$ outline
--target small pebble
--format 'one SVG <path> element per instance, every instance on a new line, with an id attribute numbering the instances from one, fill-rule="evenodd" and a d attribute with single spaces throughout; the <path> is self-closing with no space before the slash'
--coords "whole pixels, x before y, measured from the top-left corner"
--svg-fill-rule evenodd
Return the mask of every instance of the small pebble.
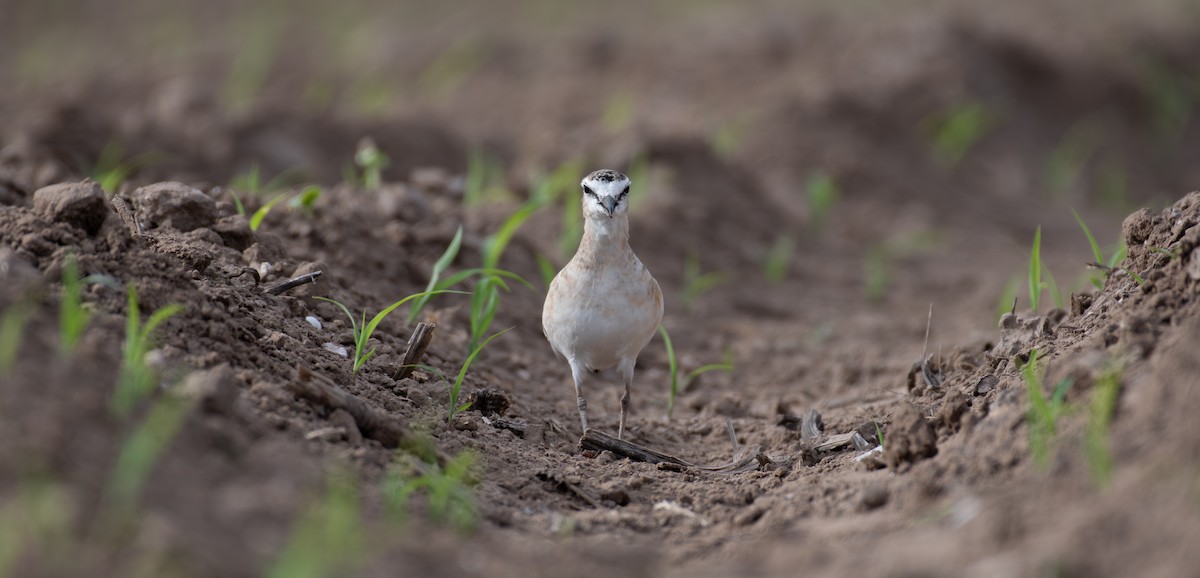
<path id="1" fill-rule="evenodd" d="M 331 342 L 327 342 L 322 345 L 324 349 L 340 356 L 344 358 L 348 357 L 348 350 L 343 346 L 338 345 Z"/>
<path id="2" fill-rule="evenodd" d="M 314 316 L 310 315 L 305 317 L 305 320 L 311 325 L 318 330 L 322 329 L 322 325 L 319 319 Z"/>

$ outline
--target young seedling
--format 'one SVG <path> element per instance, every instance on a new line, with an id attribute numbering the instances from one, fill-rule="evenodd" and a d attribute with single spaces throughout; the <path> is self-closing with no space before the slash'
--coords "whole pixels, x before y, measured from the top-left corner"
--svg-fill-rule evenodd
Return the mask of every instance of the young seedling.
<path id="1" fill-rule="evenodd" d="M 155 385 L 155 371 L 146 364 L 146 355 L 154 345 L 153 332 L 170 317 L 182 311 L 183 307 L 177 304 L 167 305 L 151 314 L 143 326 L 141 322 L 138 300 L 135 286 L 131 283 L 128 288 L 126 334 L 123 349 L 124 353 L 116 390 L 112 402 L 113 410 L 119 418 L 127 418 L 138 403 L 151 393 Z"/>
<path id="2" fill-rule="evenodd" d="M 1080 215 L 1072 209 L 1072 212 L 1077 222 L 1084 233 L 1088 241 L 1093 254 L 1094 260 L 1090 265 L 1096 268 L 1107 271 L 1112 269 L 1124 258 L 1127 248 L 1122 241 L 1116 250 L 1106 259 L 1103 250 L 1096 241 L 1090 230 Z M 1091 283 L 1098 289 L 1103 289 L 1105 280 L 1103 276 L 1092 275 L 1090 278 Z"/>
<path id="3" fill-rule="evenodd" d="M 159 156 L 152 153 L 145 153 L 133 156 L 127 159 L 123 158 L 124 148 L 119 141 L 114 140 L 107 142 L 96 163 L 88 172 L 89 176 L 97 182 L 105 192 L 111 194 L 134 173 L 157 162 Z"/>
<path id="4" fill-rule="evenodd" d="M 980 102 L 965 102 L 953 106 L 942 112 L 927 118 L 923 123 L 926 129 L 931 135 L 931 143 L 937 159 L 947 166 L 957 165 L 968 151 L 984 137 L 997 123 L 996 115 Z"/>
<path id="5" fill-rule="evenodd" d="M 504 183 L 505 179 L 503 167 L 481 150 L 472 150 L 468 157 L 468 169 L 464 185 L 464 207 L 473 207 L 488 197 L 503 197 L 508 193 Z"/>
<path id="6" fill-rule="evenodd" d="M 1085 440 L 1086 451 L 1093 476 L 1099 486 L 1104 487 L 1111 481 L 1113 460 L 1109 446 L 1110 427 L 1121 385 L 1123 370 L 1120 365 L 1113 364 L 1100 374 L 1093 388 L 1090 413 Z"/>
<path id="7" fill-rule="evenodd" d="M 59 320 L 60 332 L 60 354 L 68 356 L 73 352 L 84 331 L 90 322 L 93 312 L 84 307 L 81 301 L 81 296 L 84 282 L 79 273 L 78 260 L 71 254 L 64 261 L 62 271 L 63 292 L 60 304 Z"/>
<path id="8" fill-rule="evenodd" d="M 448 247 L 435 263 L 426 289 L 427 293 L 436 289 L 441 275 L 455 260 L 461 247 L 463 229 L 461 224 Z M 410 326 L 417 318 L 432 295 L 425 295 L 415 300 L 410 307 L 406 322 Z"/>
<path id="9" fill-rule="evenodd" d="M 357 485 L 350 473 L 338 472 L 328 476 L 325 496 L 308 507 L 293 528 L 288 542 L 267 573 L 268 578 L 317 578 L 354 575 L 361 562 L 366 540 Z"/>
<path id="10" fill-rule="evenodd" d="M 32 310 L 26 303 L 16 303 L 8 307 L 0 319 L 0 375 L 4 375 L 11 371 L 15 365 L 20 347 L 24 340 L 22 336 Z"/>
<path id="11" fill-rule="evenodd" d="M 498 310 L 501 289 L 507 292 L 509 289 L 503 278 L 515 279 L 532 290 L 532 284 L 515 274 L 498 268 L 498 263 L 512 237 L 523 223 L 542 206 L 541 200 L 535 198 L 525 203 L 506 220 L 497 231 L 487 238 L 483 244 L 483 267 L 480 273 L 480 278 L 471 292 L 470 321 L 471 338 L 469 348 L 475 349 L 490 327 Z"/>
<path id="12" fill-rule="evenodd" d="M 541 254 L 537 254 L 535 258 L 544 287 L 548 289 L 554 278 L 557 275 L 558 269 L 550 259 Z"/>
<path id="13" fill-rule="evenodd" d="M 1032 350 L 1026 363 L 1021 369 L 1027 388 L 1027 396 L 1029 400 L 1029 409 L 1027 416 L 1031 451 L 1035 461 L 1040 466 L 1044 466 L 1048 463 L 1050 447 L 1056 432 L 1058 418 L 1062 415 L 1067 392 L 1073 384 L 1073 379 L 1069 377 L 1065 378 L 1058 383 L 1049 399 L 1045 398 L 1042 376 L 1037 367 L 1038 355 L 1037 350 Z"/>
<path id="14" fill-rule="evenodd" d="M 291 198 L 287 203 L 290 208 L 303 210 L 307 215 L 312 217 L 316 203 L 319 199 L 322 193 L 321 187 L 315 185 L 311 185 L 306 187 L 297 195 Z"/>
<path id="15" fill-rule="evenodd" d="M 449 411 L 447 421 L 451 421 L 457 413 L 468 409 L 470 404 L 459 404 L 459 400 L 462 384 L 468 369 L 471 364 L 483 349 L 493 340 L 512 329 L 511 327 L 494 334 L 487 338 L 474 349 L 463 363 L 455 380 L 451 387 Z"/>
<path id="16" fill-rule="evenodd" d="M 413 497 L 419 493 L 426 494 L 429 516 L 437 521 L 448 522 L 463 531 L 471 530 L 477 522 L 477 514 L 472 486 L 477 483 L 472 474 L 476 460 L 475 455 L 469 451 L 464 451 L 450 460 L 444 468 L 426 463 L 403 454 L 389 470 L 383 486 L 383 496 L 389 516 L 393 521 L 403 521 Z"/>
<path id="17" fill-rule="evenodd" d="M 390 159 L 369 139 L 365 139 L 359 146 L 355 156 L 355 162 L 363 171 L 363 186 L 370 191 L 375 191 L 380 189 L 382 185 L 382 170 L 390 165 Z"/>
<path id="18" fill-rule="evenodd" d="M 785 233 L 778 236 L 775 244 L 766 257 L 764 264 L 764 274 L 769 282 L 778 283 L 787 277 L 790 262 L 795 246 L 795 238 Z"/>
<path id="19" fill-rule="evenodd" d="M 1043 267 L 1040 255 L 1041 234 L 1040 225 L 1036 230 L 1029 261 L 1028 274 L 1028 284 L 1031 309 L 1038 311 L 1041 293 L 1045 286 L 1042 280 Z"/>
<path id="20" fill-rule="evenodd" d="M 810 230 L 813 236 L 819 236 L 825 230 L 830 215 L 840 195 L 837 185 L 831 176 L 823 171 L 818 171 L 810 176 L 806 183 L 806 195 L 809 212 L 808 221 Z"/>
<path id="21" fill-rule="evenodd" d="M 681 298 L 684 309 L 690 311 L 697 299 L 725 281 L 727 277 L 722 273 L 717 271 L 702 273 L 699 258 L 695 253 L 689 253 L 684 262 L 684 287 Z"/>
<path id="22" fill-rule="evenodd" d="M 171 395 L 163 395 L 154 402 L 140 426 L 132 432 L 122 445 L 108 483 L 108 491 L 116 506 L 126 512 L 130 511 L 154 465 L 182 426 L 191 407 L 189 400 Z"/>
<path id="23" fill-rule="evenodd" d="M 688 373 L 681 380 L 677 358 L 669 334 L 664 326 L 659 324 L 658 331 L 663 340 L 668 356 L 669 370 L 671 378 L 666 415 L 668 421 L 672 417 L 679 391 L 686 389 L 691 382 L 702 374 L 712 371 L 732 372 L 734 368 L 731 351 L 727 351 L 725 360 L 720 363 L 704 365 Z"/>
<path id="24" fill-rule="evenodd" d="M 367 343 L 380 323 L 396 309 L 412 300 L 428 295 L 429 296 L 446 293 L 466 294 L 460 291 L 436 290 L 413 294 L 395 302 L 375 315 L 369 322 L 366 318 L 366 310 L 362 312 L 361 320 L 356 321 L 355 317 L 344 304 L 334 299 L 323 297 L 316 297 L 316 299 L 332 303 L 341 309 L 350 321 L 352 334 L 355 346 L 353 362 L 353 372 L 355 376 L 366 362 L 375 354 L 376 349 L 367 350 Z"/>

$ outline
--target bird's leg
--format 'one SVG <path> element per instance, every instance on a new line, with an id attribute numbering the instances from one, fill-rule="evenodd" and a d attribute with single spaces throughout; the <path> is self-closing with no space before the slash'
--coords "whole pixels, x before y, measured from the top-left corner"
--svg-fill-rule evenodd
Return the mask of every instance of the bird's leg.
<path id="1" fill-rule="evenodd" d="M 634 371 L 635 361 L 622 361 L 619 368 L 624 380 L 624 392 L 620 399 L 620 413 L 618 435 L 618 440 L 622 439 L 630 402 L 630 389 Z"/>
<path id="2" fill-rule="evenodd" d="M 584 377 L 586 374 L 586 369 L 579 363 L 572 358 L 569 362 L 571 367 L 573 380 L 577 397 L 577 402 L 581 423 L 583 433 L 585 434 L 589 430 L 586 410 L 587 404 L 582 391 Z"/>

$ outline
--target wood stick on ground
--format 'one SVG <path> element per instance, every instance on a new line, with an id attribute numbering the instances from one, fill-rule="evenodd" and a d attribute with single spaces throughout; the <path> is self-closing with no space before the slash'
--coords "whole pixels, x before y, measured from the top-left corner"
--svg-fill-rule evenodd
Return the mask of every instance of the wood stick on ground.
<path id="1" fill-rule="evenodd" d="M 313 272 L 298 276 L 288 280 L 266 288 L 265 292 L 272 295 L 279 295 L 296 287 L 310 283 L 315 283 L 318 278 L 322 275 L 323 271 L 315 271 Z"/>
<path id="2" fill-rule="evenodd" d="M 111 199 L 111 203 L 119 217 L 126 226 L 133 238 L 137 240 L 142 240 L 143 234 L 141 227 L 128 203 L 124 198 L 114 194 Z"/>
<path id="3" fill-rule="evenodd" d="M 394 379 L 399 380 L 409 377 L 424 356 L 433 337 L 436 324 L 419 322 L 408 340 L 408 345 L 400 368 Z"/>
<path id="4" fill-rule="evenodd" d="M 692 465 L 683 460 L 624 440 L 620 440 L 602 432 L 589 428 L 584 433 L 579 443 L 581 448 L 585 450 L 606 451 L 611 451 L 616 455 L 625 457 L 635 461 L 647 462 L 652 464 L 667 463 L 687 467 Z"/>
<path id="5" fill-rule="evenodd" d="M 439 464 L 445 464 L 445 457 L 438 454 L 431 456 L 421 454 L 430 452 L 428 447 L 420 444 L 408 429 L 389 416 L 371 407 L 361 399 L 340 388 L 327 377 L 312 372 L 306 368 L 300 367 L 297 372 L 297 378 L 288 384 L 289 389 L 296 395 L 313 403 L 335 410 L 341 409 L 350 415 L 364 436 L 378 441 L 386 447 L 393 448 L 399 447 L 418 454 L 422 459 L 436 459 Z"/>

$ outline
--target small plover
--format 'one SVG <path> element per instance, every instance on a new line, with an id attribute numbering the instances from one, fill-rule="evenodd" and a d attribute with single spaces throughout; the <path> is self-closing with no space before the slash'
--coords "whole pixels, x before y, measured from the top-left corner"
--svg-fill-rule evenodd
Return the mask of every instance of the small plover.
<path id="1" fill-rule="evenodd" d="M 598 170 L 586 176 L 581 182 L 584 231 L 578 250 L 571 260 L 554 278 L 549 289 L 542 313 L 543 330 L 554 351 L 569 362 L 575 387 L 582 428 L 585 433 L 589 430 L 583 390 L 585 375 L 615 367 L 624 381 L 618 436 L 623 437 L 630 399 L 630 389 L 637 357 L 654 335 L 663 317 L 663 297 L 658 283 L 629 246 L 628 196 L 631 182 L 624 174 L 613 170 Z"/>

